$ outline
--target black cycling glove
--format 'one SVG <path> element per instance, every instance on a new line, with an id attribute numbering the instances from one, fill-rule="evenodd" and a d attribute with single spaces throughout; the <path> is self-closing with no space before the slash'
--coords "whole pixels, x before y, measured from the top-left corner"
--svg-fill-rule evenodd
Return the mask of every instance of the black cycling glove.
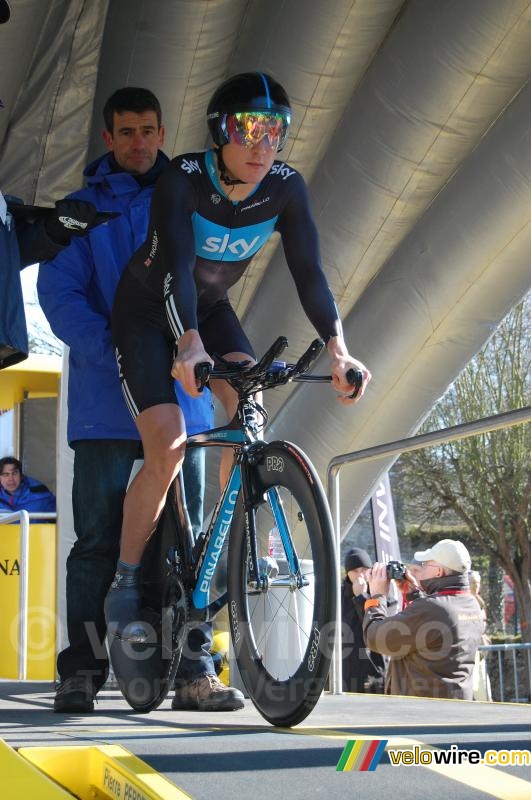
<path id="1" fill-rule="evenodd" d="M 92 203 L 86 201 L 63 199 L 55 203 L 56 209 L 45 218 L 45 226 L 48 236 L 55 242 L 62 245 L 67 245 L 73 236 L 84 236 L 93 228 L 118 216 L 118 212 L 99 212 Z"/>

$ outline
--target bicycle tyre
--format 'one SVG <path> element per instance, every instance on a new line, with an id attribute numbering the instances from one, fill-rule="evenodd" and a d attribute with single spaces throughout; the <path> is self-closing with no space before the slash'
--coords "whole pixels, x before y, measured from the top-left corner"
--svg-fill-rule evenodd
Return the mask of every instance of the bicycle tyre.
<path id="1" fill-rule="evenodd" d="M 174 492 L 171 488 L 155 532 L 148 543 L 143 558 L 143 601 L 142 618 L 149 623 L 157 639 L 146 644 L 125 644 L 115 637 L 110 643 L 110 656 L 120 691 L 130 706 L 139 713 L 148 713 L 159 706 L 173 687 L 180 659 L 182 645 L 189 616 L 188 600 L 185 588 L 168 561 L 171 549 L 178 547 L 178 536 L 179 524 L 176 513 Z"/>
<path id="2" fill-rule="evenodd" d="M 313 467 L 301 450 L 289 442 L 276 441 L 265 446 L 252 470 L 252 512 L 255 516 L 258 557 L 264 557 L 266 529 L 272 519 L 271 506 L 264 498 L 268 491 L 275 490 L 281 498 L 285 515 L 292 529 L 295 546 L 308 587 L 284 589 L 272 587 L 261 593 L 248 584 L 248 547 L 245 519 L 241 502 L 232 524 L 229 546 L 228 579 L 229 615 L 233 645 L 242 680 L 252 701 L 262 716 L 273 725 L 287 727 L 300 723 L 313 709 L 323 690 L 328 674 L 332 655 L 331 624 L 335 617 L 336 597 L 333 530 L 328 504 L 320 481 Z M 273 615 L 270 624 L 266 620 L 266 614 Z"/>

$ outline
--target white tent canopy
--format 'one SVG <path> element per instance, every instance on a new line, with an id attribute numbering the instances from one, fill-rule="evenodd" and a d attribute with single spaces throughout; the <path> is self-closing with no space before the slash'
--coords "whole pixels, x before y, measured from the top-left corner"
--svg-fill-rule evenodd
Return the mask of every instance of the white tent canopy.
<path id="1" fill-rule="evenodd" d="M 290 387 L 269 396 L 273 436 L 285 436 L 299 442 L 322 472 L 333 455 L 413 434 L 435 401 L 484 342 L 499 321 L 529 288 L 531 241 L 531 2 L 525 0 L 294 0 L 272 3 L 267 0 L 13 0 L 11 22 L 0 27 L 0 95 L 6 107 L 0 113 L 0 187 L 29 201 L 46 204 L 81 186 L 83 165 L 101 152 L 102 106 L 111 92 L 123 85 L 147 86 L 162 100 L 168 156 L 206 145 L 205 107 L 219 81 L 236 72 L 257 69 L 269 72 L 284 84 L 294 104 L 293 134 L 282 156 L 306 176 L 321 237 L 323 265 L 339 305 L 351 351 L 368 364 L 375 376 L 365 399 L 356 409 L 340 407 L 326 388 Z M 258 354 L 279 334 L 287 335 L 295 358 L 316 335 L 301 310 L 281 251 L 276 241 L 269 244 L 231 295 Z M 377 462 L 349 470 L 342 503 L 345 525 L 354 518 L 386 464 Z"/>

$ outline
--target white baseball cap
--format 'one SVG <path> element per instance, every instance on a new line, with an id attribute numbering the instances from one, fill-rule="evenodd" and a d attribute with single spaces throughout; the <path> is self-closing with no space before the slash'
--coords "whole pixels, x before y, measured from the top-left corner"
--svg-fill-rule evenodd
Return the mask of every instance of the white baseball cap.
<path id="1" fill-rule="evenodd" d="M 449 539 L 445 539 L 440 541 L 431 548 L 425 551 L 419 551 L 414 554 L 414 559 L 419 562 L 433 561 L 454 571 L 462 573 L 470 571 L 471 565 L 471 560 L 467 549 L 462 542 Z"/>

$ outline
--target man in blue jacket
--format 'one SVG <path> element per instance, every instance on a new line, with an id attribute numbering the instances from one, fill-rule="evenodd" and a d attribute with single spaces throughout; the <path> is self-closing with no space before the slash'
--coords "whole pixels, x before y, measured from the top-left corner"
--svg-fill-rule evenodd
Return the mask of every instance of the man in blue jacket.
<path id="1" fill-rule="evenodd" d="M 123 502 L 132 465 L 141 455 L 139 436 L 121 391 L 111 337 L 110 316 L 117 284 L 130 257 L 146 238 L 153 187 L 169 160 L 160 149 L 164 139 L 160 105 L 156 97 L 146 89 L 129 87 L 116 91 L 106 103 L 104 140 L 109 152 L 89 165 L 84 172 L 88 186 L 70 197 L 92 202 L 98 209 L 117 211 L 120 215 L 41 267 L 38 282 L 39 300 L 55 334 L 69 345 L 68 440 L 74 451 L 74 479 L 72 496 L 76 541 L 67 560 L 67 622 L 69 646 L 58 655 L 59 684 L 54 703 L 55 712 L 85 712 L 93 710 L 93 699 L 108 675 L 108 660 L 101 647 L 95 653 L 90 635 L 95 630 L 100 643 L 105 635 L 103 603 L 115 571 L 118 556 Z M 188 708 L 204 710 L 230 710 L 243 707 L 243 695 L 218 681 L 210 654 L 212 630 L 205 626 L 191 631 L 186 649 L 191 658 L 182 657 L 178 673 Z M 204 476 L 201 462 L 188 458 L 184 473 L 188 510 L 195 533 L 201 524 Z M 208 393 L 197 401 L 176 386 L 189 434 L 212 426 L 212 409 Z"/>
<path id="2" fill-rule="evenodd" d="M 21 461 L 11 456 L 0 459 L 0 513 L 6 513 L 23 510 L 30 512 L 56 512 L 56 500 L 54 495 L 44 484 L 33 478 L 23 474 Z"/>

